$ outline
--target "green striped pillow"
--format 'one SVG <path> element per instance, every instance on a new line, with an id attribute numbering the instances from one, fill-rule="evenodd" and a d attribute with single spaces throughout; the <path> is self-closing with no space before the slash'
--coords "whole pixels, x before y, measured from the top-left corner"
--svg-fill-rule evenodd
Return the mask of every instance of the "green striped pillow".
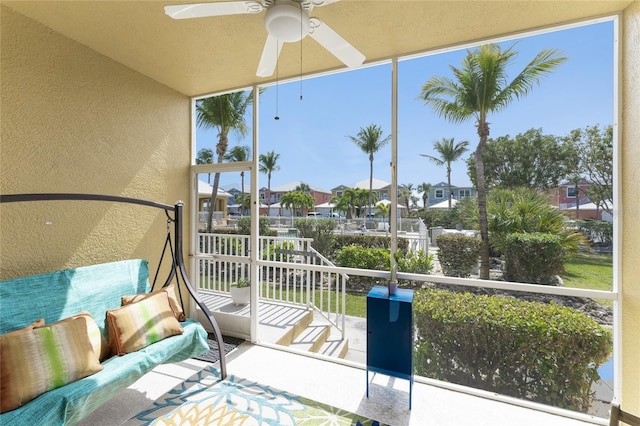
<path id="1" fill-rule="evenodd" d="M 121 355 L 139 350 L 164 338 L 183 333 L 183 330 L 176 318 L 170 306 L 167 292 L 162 291 L 140 301 L 112 310 L 108 310 L 106 316 L 108 331 L 108 339 L 112 354 Z"/>
<path id="2" fill-rule="evenodd" d="M 103 369 L 93 348 L 87 332 L 88 326 L 86 316 L 77 316 L 46 326 L 10 333 L 0 336 L 0 388 L 1 412 L 9 411 L 19 407 L 43 393 L 79 379 L 93 374 Z"/>

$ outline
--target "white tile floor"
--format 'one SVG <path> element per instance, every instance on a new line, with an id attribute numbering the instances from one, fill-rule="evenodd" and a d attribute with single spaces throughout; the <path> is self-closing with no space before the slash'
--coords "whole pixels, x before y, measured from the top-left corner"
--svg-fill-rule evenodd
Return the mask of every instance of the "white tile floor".
<path id="1" fill-rule="evenodd" d="M 409 411 L 409 381 L 370 374 L 370 396 L 366 398 L 366 374 L 364 369 L 316 359 L 266 347 L 244 343 L 227 358 L 229 373 L 350 411 L 359 413 L 366 417 L 397 426 L 407 425 L 462 426 L 502 425 L 533 426 L 583 426 L 593 424 L 607 424 L 603 419 L 586 419 L 582 421 L 472 395 L 422 383 L 415 383 L 413 390 L 413 407 Z M 200 361 L 191 360 L 180 363 L 160 366 L 108 402 L 81 424 L 86 426 L 119 425 L 150 405 L 154 400 L 207 364 Z"/>

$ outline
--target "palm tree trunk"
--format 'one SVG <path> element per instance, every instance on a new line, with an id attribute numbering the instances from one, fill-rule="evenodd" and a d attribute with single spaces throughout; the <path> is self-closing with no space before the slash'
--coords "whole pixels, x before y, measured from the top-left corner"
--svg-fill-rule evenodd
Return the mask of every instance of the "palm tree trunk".
<path id="1" fill-rule="evenodd" d="M 215 174 L 210 203 L 207 224 L 207 232 L 211 233 L 213 226 L 213 213 L 215 206 L 219 184 L 220 178 L 220 171 Z M 218 159 L 217 163 L 220 164 L 223 162 L 225 153 L 227 149 L 228 143 L 227 135 L 224 133 L 219 134 L 219 141 L 216 147 L 216 152 L 218 155 Z"/>
<path id="2" fill-rule="evenodd" d="M 479 215 L 479 221 L 481 240 L 480 279 L 489 280 L 489 268 L 490 270 L 489 255 L 488 220 L 485 182 L 484 167 L 482 155 L 489 133 L 489 125 L 484 121 L 478 122 L 478 132 L 480 139 L 478 146 L 475 152 L 475 156 L 477 183 L 477 199 Z"/>
<path id="3" fill-rule="evenodd" d="M 271 195 L 270 191 L 270 187 L 271 173 L 269 172 L 267 176 L 268 178 L 268 185 L 267 198 L 267 217 L 271 216 L 270 215 Z"/>
<path id="4" fill-rule="evenodd" d="M 215 210 L 215 206 L 217 195 L 219 184 L 220 176 L 220 172 L 215 173 L 214 182 L 212 189 L 212 193 L 210 199 L 208 216 L 207 223 L 207 229 L 206 227 L 208 233 L 212 232 L 213 224 L 213 211 Z M 218 163 L 222 162 L 222 158 L 219 158 Z"/>
<path id="5" fill-rule="evenodd" d="M 372 194 L 372 189 L 373 169 L 373 155 L 370 155 L 370 183 L 369 187 L 368 208 L 368 217 L 366 218 L 371 218 L 371 214 Z"/>
<path id="6" fill-rule="evenodd" d="M 450 163 L 448 163 L 447 170 L 448 190 L 448 208 L 451 209 L 452 207 L 452 200 L 451 181 L 451 168 Z"/>

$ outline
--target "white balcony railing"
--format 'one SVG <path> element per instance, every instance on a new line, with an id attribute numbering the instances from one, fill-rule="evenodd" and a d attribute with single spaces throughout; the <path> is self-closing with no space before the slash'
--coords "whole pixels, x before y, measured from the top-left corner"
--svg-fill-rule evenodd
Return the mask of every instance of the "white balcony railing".
<path id="1" fill-rule="evenodd" d="M 336 268 L 333 264 L 311 246 L 313 240 L 308 238 L 278 237 L 266 237 L 259 237 L 259 247 L 258 256 L 259 274 L 257 282 L 260 283 L 258 293 L 260 299 L 304 306 L 315 310 L 341 331 L 344 337 L 346 285 L 347 275 L 343 273 L 317 268 L 322 267 Z M 249 235 L 199 233 L 196 282 L 198 290 L 228 293 L 233 283 L 242 278 L 246 279 L 250 278 L 250 255 L 251 251 Z"/>

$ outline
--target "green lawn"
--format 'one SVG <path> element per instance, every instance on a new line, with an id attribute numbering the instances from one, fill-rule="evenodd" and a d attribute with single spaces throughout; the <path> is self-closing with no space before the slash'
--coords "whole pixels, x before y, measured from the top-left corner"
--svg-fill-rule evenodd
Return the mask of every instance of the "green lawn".
<path id="1" fill-rule="evenodd" d="M 566 287 L 580 288 L 598 290 L 604 290 L 608 291 L 612 290 L 613 280 L 612 254 L 593 254 L 580 252 L 564 265 L 566 272 L 561 276 Z"/>

